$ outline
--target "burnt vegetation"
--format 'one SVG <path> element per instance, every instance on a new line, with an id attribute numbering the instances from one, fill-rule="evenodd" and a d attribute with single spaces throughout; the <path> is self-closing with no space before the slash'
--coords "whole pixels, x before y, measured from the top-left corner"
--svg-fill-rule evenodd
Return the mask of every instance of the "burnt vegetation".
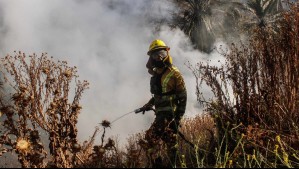
<path id="1" fill-rule="evenodd" d="M 205 108 L 203 115 L 183 119 L 180 130 L 193 145 L 188 144 L 181 136 L 177 135 L 178 156 L 177 163 L 167 167 L 245 167 L 272 167 L 299 167 L 299 56 L 299 8 L 298 3 L 288 3 L 288 9 L 280 13 L 280 17 L 275 22 L 275 27 L 270 24 L 251 26 L 251 34 L 246 42 L 235 42 L 227 48 L 218 47 L 217 51 L 226 58 L 220 67 L 213 66 L 206 63 L 190 63 L 189 67 L 197 81 L 197 90 L 198 102 Z M 105 138 L 106 129 L 111 128 L 111 122 L 104 120 L 95 128 L 94 133 L 89 140 L 80 143 L 77 138 L 77 128 L 78 116 L 81 110 L 80 101 L 83 93 L 88 87 L 88 82 L 78 80 L 76 67 L 69 67 L 65 61 L 55 61 L 44 52 L 40 57 L 35 54 L 27 56 L 21 52 L 15 52 L 13 56 L 9 55 L 1 59 L 2 92 L 0 102 L 1 129 L 0 136 L 0 156 L 10 153 L 16 154 L 19 164 L 25 168 L 45 167 L 74 168 L 78 167 L 89 168 L 132 168 L 153 167 L 156 163 L 167 164 L 166 146 L 162 144 L 157 151 L 143 145 L 144 133 L 137 133 L 129 138 L 124 150 L 119 147 L 116 138 Z M 210 87 L 213 97 L 205 98 L 201 92 L 203 85 Z M 95 137 L 101 132 L 101 143 L 95 143 Z M 158 161 L 156 157 L 160 157 Z"/>

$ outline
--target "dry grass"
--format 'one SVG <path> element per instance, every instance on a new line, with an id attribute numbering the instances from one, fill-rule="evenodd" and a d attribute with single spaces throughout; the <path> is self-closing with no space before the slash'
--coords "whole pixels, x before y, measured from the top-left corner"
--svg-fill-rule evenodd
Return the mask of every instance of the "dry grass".
<path id="1" fill-rule="evenodd" d="M 179 151 L 177 164 L 172 164 L 173 166 L 175 165 L 178 167 L 200 167 L 200 160 L 209 161 L 209 157 L 213 156 L 213 153 L 211 149 L 214 145 L 215 141 L 214 135 L 215 127 L 212 119 L 208 116 L 197 116 L 193 118 L 186 118 L 182 119 L 181 127 L 180 130 L 188 141 L 192 142 L 195 146 L 194 148 L 181 137 L 177 134 L 178 140 L 177 144 Z M 153 167 L 156 165 L 154 159 L 158 157 L 162 157 L 162 164 L 157 164 L 164 166 L 168 164 L 168 159 L 166 146 L 162 142 L 158 149 L 154 149 L 151 147 L 144 146 L 142 142 L 145 133 L 139 133 L 132 136 L 128 139 L 128 144 L 127 144 L 124 158 L 125 166 L 130 168 L 149 167 Z"/>
<path id="2" fill-rule="evenodd" d="M 299 77 L 299 52 L 298 47 L 299 27 L 298 4 L 294 4 L 291 9 L 283 14 L 283 19 L 277 22 L 281 31 L 275 32 L 272 27 L 260 28 L 256 28 L 248 44 L 232 44 L 228 50 L 219 48 L 219 52 L 226 58 L 226 62 L 220 67 L 211 66 L 204 63 L 200 63 L 194 67 L 190 67 L 193 71 L 198 81 L 197 89 L 198 99 L 206 107 L 206 111 L 212 115 L 216 123 L 218 134 L 219 150 L 223 157 L 228 152 L 235 152 L 232 156 L 242 155 L 242 159 L 249 153 L 258 152 L 265 157 L 272 155 L 268 162 L 262 161 L 260 166 L 272 166 L 268 163 L 276 163 L 275 152 L 268 150 L 274 148 L 277 143 L 275 139 L 278 135 L 284 143 L 282 148 L 284 153 L 293 154 L 292 162 L 289 160 L 290 166 L 298 165 L 298 161 L 295 157 L 298 153 L 297 148 L 299 145 L 298 124 L 299 116 Z M 214 94 L 214 98 L 208 100 L 201 95 L 200 91 L 202 83 L 206 83 L 211 89 Z M 282 160 L 280 165 L 288 165 Z M 240 140 L 242 140 L 242 147 L 240 147 Z"/>
<path id="3" fill-rule="evenodd" d="M 226 58 L 226 62 L 220 67 L 211 66 L 205 63 L 198 63 L 195 67 L 190 66 L 197 80 L 197 94 L 199 102 L 205 106 L 206 115 L 183 119 L 180 130 L 188 140 L 194 143 L 194 148 L 181 137 L 177 136 L 178 156 L 176 167 L 265 167 L 299 167 L 299 154 L 298 150 L 299 142 L 299 47 L 299 7 L 297 3 L 290 6 L 290 10 L 284 13 L 282 19 L 276 23 L 280 31 L 274 30 L 270 27 L 254 30 L 249 42 L 245 44 L 239 43 L 232 44 L 228 50 L 219 48 L 219 52 Z M 105 120 L 100 123 L 103 130 L 97 127 L 89 140 L 80 145 L 77 139 L 77 121 L 81 109 L 80 102 L 81 96 L 88 87 L 88 82 L 77 80 L 76 68 L 67 66 L 66 62 L 55 62 L 45 54 L 40 57 L 34 54 L 28 57 L 20 52 L 12 56 L 8 55 L 1 60 L 2 64 L 1 72 L 3 77 L 3 84 L 11 87 L 10 94 L 1 97 L 0 104 L 2 119 L 4 119 L 0 134 L 0 155 L 10 152 L 16 153 L 22 167 L 69 167 L 126 168 L 153 167 L 153 161 L 149 154 L 160 156 L 162 165 L 167 162 L 166 147 L 162 143 L 158 150 L 154 151 L 142 144 L 144 133 L 139 133 L 130 137 L 125 150 L 120 150 L 116 137 L 105 139 L 106 129 L 111 127 L 110 122 Z M 201 95 L 201 87 L 205 82 L 211 89 L 215 97 L 207 99 Z M 102 131 L 101 144 L 95 144 L 95 136 Z M 41 132 L 45 132 L 49 142 L 44 142 L 40 136 Z M 74 93 L 70 94 L 73 84 L 75 84 Z"/>

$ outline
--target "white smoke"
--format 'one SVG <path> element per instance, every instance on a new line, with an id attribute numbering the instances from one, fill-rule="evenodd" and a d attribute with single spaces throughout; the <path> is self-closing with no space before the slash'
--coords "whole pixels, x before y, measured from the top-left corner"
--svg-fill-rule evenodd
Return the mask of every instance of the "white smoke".
<path id="1" fill-rule="evenodd" d="M 170 51 L 175 65 L 180 69 L 185 79 L 188 92 L 188 102 L 186 116 L 193 116 L 202 112 L 200 107 L 196 100 L 195 87 L 196 87 L 195 78 L 185 64 L 187 60 L 194 64 L 207 59 L 218 60 L 219 55 L 215 53 L 208 55 L 193 50 L 186 36 L 179 29 L 172 30 L 166 26 L 157 33 L 153 33 L 154 26 L 148 22 L 150 18 L 169 17 L 168 11 L 172 5 L 165 1 L 131 0 L 116 1 L 108 0 L 97 1 L 93 0 L 86 1 L 78 0 L 51 0 L 47 1 L 35 0 L 0 0 L 0 12 L 2 16 L 0 22 L 1 48 L 1 57 L 7 54 L 13 54 L 13 50 L 25 52 L 27 54 L 46 52 L 55 59 L 68 61 L 69 66 L 77 66 L 80 79 L 90 81 L 90 87 L 83 95 L 81 102 L 83 108 L 78 120 L 79 136 L 79 141 L 87 140 L 92 135 L 94 128 L 103 120 L 111 121 L 145 104 L 151 98 L 149 82 L 150 77 L 145 67 L 148 58 L 146 54 L 149 44 L 156 38 L 162 39 L 171 49 Z M 107 136 L 118 136 L 120 143 L 125 143 L 129 135 L 143 131 L 149 128 L 154 119 L 153 111 L 145 115 L 131 113 L 112 124 L 112 128 L 107 130 Z M 97 137 L 97 144 L 101 139 Z"/>

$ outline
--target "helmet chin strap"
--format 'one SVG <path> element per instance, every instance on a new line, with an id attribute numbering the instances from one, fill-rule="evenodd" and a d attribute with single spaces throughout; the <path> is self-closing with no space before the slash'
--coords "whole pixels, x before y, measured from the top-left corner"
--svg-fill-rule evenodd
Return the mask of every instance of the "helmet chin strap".
<path id="1" fill-rule="evenodd" d="M 167 51 L 166 56 L 163 60 L 163 63 L 167 66 L 172 65 L 172 58 L 169 54 L 169 50 L 165 50 Z"/>
<path id="2" fill-rule="evenodd" d="M 167 55 L 163 60 L 162 59 L 163 63 L 165 63 L 165 62 L 169 57 L 168 52 Z"/>

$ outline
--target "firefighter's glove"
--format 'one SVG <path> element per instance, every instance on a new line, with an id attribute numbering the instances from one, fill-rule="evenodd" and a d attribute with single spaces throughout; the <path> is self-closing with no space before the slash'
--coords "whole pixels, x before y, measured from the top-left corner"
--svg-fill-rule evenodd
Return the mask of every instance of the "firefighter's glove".
<path id="1" fill-rule="evenodd" d="M 145 111 L 154 110 L 153 107 L 153 105 L 148 103 L 146 104 L 142 107 L 136 110 L 135 109 L 135 113 L 140 113 L 141 111 L 144 115 Z"/>
<path id="2" fill-rule="evenodd" d="M 142 112 L 144 115 L 145 111 L 153 110 L 153 105 L 148 103 L 144 105 L 141 109 L 142 109 Z"/>

